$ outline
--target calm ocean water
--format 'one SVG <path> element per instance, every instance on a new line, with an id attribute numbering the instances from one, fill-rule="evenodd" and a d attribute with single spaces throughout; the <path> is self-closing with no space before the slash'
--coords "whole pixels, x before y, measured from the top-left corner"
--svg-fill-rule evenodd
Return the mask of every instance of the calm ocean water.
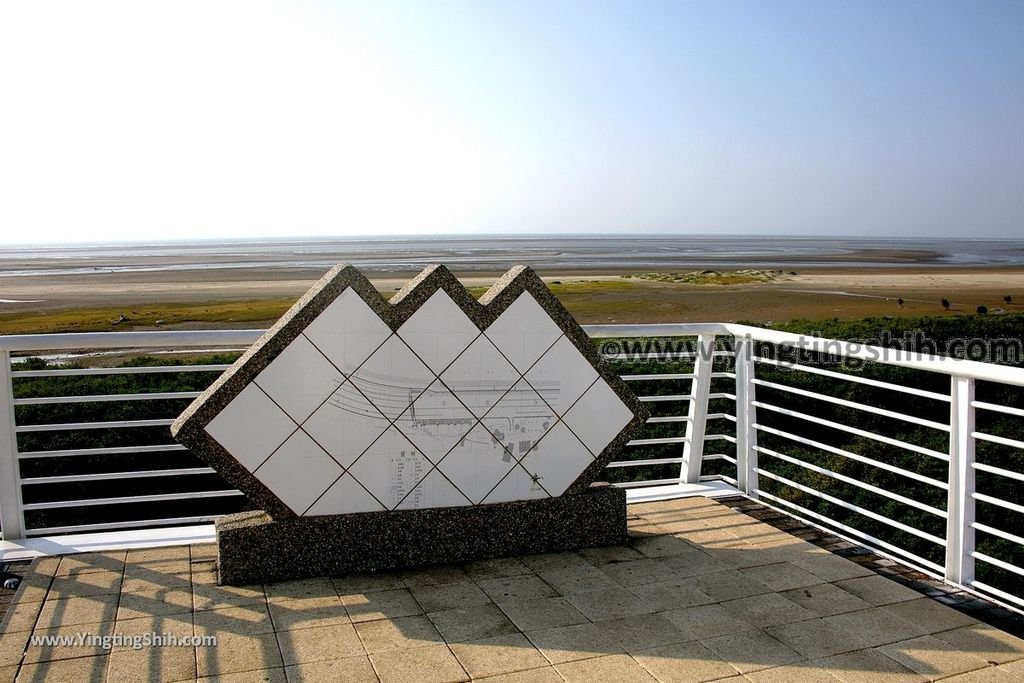
<path id="1" fill-rule="evenodd" d="M 621 269 L 642 270 L 730 267 L 793 268 L 803 266 L 871 266 L 1024 265 L 1024 240 L 992 239 L 885 239 L 770 237 L 664 236 L 455 236 L 430 238 L 319 238 L 146 243 L 19 246 L 0 248 L 0 277 L 80 275 L 94 273 L 179 271 L 270 268 L 322 271 L 339 262 L 351 263 L 372 272 L 405 272 L 418 270 L 428 263 L 440 262 L 457 271 L 500 271 L 520 262 L 545 271 Z"/>

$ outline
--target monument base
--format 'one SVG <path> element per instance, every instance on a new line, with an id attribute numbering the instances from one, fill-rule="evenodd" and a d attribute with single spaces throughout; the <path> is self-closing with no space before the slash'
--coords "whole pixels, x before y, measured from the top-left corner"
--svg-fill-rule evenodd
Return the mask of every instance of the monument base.
<path id="1" fill-rule="evenodd" d="M 626 490 L 609 486 L 596 486 L 579 493 L 546 499 L 475 506 L 351 514 L 274 520 L 263 510 L 222 516 L 216 521 L 220 583 L 238 585 L 357 572 L 368 572 L 457 563 L 497 557 L 567 550 L 583 547 L 623 544 L 627 541 Z"/>

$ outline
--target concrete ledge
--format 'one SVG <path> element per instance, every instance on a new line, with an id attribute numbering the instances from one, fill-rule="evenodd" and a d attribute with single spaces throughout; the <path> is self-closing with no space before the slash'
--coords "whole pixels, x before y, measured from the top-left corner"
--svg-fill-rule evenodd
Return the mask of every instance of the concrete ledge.
<path id="1" fill-rule="evenodd" d="M 627 539 L 625 490 L 608 486 L 596 486 L 579 493 L 547 499 L 475 506 L 294 518 L 278 520 L 261 511 L 234 514 L 219 518 L 216 524 L 220 583 L 238 585 L 289 579 L 455 563 L 488 558 L 566 550 L 583 547 L 623 544 Z"/>

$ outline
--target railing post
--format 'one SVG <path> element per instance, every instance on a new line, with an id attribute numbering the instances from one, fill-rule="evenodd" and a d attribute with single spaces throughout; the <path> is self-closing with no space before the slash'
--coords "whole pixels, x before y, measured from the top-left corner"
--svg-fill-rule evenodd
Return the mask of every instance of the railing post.
<path id="1" fill-rule="evenodd" d="M 691 399 L 689 404 L 685 435 L 687 440 L 684 444 L 680 474 L 680 481 L 687 483 L 699 483 L 704 447 L 704 440 L 706 429 L 706 421 L 714 357 L 715 339 L 714 335 L 702 334 L 697 336 L 697 345 L 695 353 L 693 369 L 694 377 L 691 384 Z"/>
<path id="2" fill-rule="evenodd" d="M 737 488 L 749 497 L 756 499 L 758 494 L 758 477 L 757 472 L 758 460 L 756 448 L 757 444 L 755 395 L 754 345 L 749 335 L 735 338 L 734 349 L 735 353 L 736 435 L 736 444 Z"/>
<path id="3" fill-rule="evenodd" d="M 951 380 L 951 404 L 949 458 L 949 489 L 948 493 L 945 574 L 945 580 L 966 586 L 974 580 L 975 520 L 975 473 L 973 465 L 975 460 L 975 409 L 973 405 L 975 390 L 974 378 L 953 376 Z"/>
<path id="4" fill-rule="evenodd" d="M 17 439 L 16 439 L 10 352 L 6 350 L 0 350 L 0 524 L 3 540 L 19 539 L 23 537 L 23 517 L 19 466 L 17 456 Z"/>

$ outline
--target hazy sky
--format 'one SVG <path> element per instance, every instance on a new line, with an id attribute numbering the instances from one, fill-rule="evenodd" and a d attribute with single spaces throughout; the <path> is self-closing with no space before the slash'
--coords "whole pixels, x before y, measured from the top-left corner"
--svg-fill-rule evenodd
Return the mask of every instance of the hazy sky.
<path id="1" fill-rule="evenodd" d="M 1024 1 L 901 2 L 549 1 L 290 2 L 142 1 L 0 2 L 0 242 L 36 241 L 483 232 L 773 233 L 908 236 L 1021 236 L 1024 232 Z"/>

